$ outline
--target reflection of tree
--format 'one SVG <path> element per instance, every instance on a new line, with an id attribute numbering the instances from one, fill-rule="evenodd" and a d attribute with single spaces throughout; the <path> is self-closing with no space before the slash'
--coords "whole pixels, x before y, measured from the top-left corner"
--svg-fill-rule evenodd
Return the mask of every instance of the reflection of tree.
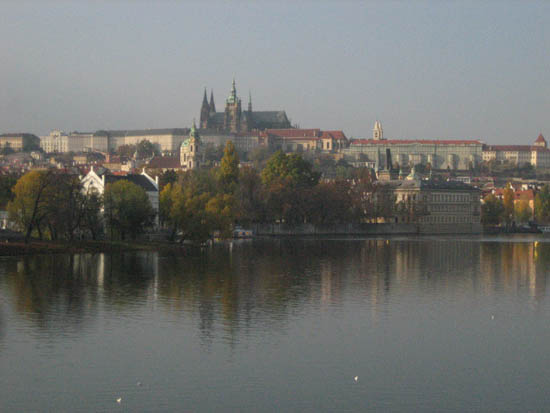
<path id="1" fill-rule="evenodd" d="M 136 297 L 145 297 L 151 281 L 156 273 L 156 254 L 140 253 L 136 254 L 122 254 L 111 257 L 100 254 L 91 254 L 36 256 L 28 256 L 18 260 L 8 261 L 3 264 L 7 269 L 4 283 L 11 292 L 15 305 L 15 311 L 35 322 L 40 328 L 57 330 L 61 328 L 81 326 L 86 318 L 92 317 L 97 313 L 100 297 L 108 305 L 118 309 L 133 305 Z"/>

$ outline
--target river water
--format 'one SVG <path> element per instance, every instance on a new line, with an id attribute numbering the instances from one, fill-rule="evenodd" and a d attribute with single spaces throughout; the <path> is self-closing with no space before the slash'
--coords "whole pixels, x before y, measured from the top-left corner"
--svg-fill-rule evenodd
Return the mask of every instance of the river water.
<path id="1" fill-rule="evenodd" d="M 388 239 L 260 240 L 236 242 L 181 256 L 152 253 L 57 255 L 0 259 L 0 411 L 189 411 L 196 412 L 229 411 L 273 412 L 410 411 L 542 411 L 550 409 L 550 310 L 547 281 L 550 274 L 550 240 L 539 237 L 492 238 L 462 237 L 392 238 Z"/>

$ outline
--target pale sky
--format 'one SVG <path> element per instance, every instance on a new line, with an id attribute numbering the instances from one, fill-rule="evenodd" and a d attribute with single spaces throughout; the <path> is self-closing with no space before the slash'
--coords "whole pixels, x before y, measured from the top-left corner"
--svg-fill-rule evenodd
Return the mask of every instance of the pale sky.
<path id="1" fill-rule="evenodd" d="M 254 110 L 283 110 L 300 127 L 343 130 L 348 137 L 370 137 L 375 119 L 381 120 L 386 138 L 474 138 L 490 143 L 531 143 L 541 132 L 550 139 L 550 1 L 430 1 L 330 2 L 280 1 L 266 2 L 84 1 L 62 2 L 47 1 L 4 1 L 0 8 L 0 132 L 29 132 L 44 136 L 52 129 L 90 131 L 101 129 L 122 129 L 188 127 L 199 114 L 204 87 L 213 88 L 218 111 L 222 110 L 234 76 L 245 108 L 251 89 Z"/>

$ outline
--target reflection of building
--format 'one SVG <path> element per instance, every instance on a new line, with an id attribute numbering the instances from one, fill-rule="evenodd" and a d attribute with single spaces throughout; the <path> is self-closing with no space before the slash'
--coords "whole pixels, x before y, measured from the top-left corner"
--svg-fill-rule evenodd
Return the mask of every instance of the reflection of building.
<path id="1" fill-rule="evenodd" d="M 526 164 L 530 164 L 534 167 L 543 168 L 550 168 L 550 149 L 548 149 L 547 143 L 542 134 L 539 134 L 533 145 L 484 145 L 483 150 L 483 161 L 489 161 L 508 162 L 514 165 L 521 166 Z"/>
<path id="2" fill-rule="evenodd" d="M 466 170 L 479 164 L 482 159 L 482 150 L 483 144 L 477 140 L 433 140 L 419 139 L 403 140 L 395 139 L 389 140 L 384 138 L 382 127 L 379 121 L 376 121 L 372 139 L 356 139 L 351 141 L 349 147 L 343 150 L 343 153 L 354 159 L 362 159 L 366 161 L 377 162 L 379 168 L 385 167 L 387 160 L 384 156 L 389 148 L 393 156 L 393 161 L 401 166 L 411 167 L 420 164 L 425 165 L 429 164 L 433 169 Z"/>

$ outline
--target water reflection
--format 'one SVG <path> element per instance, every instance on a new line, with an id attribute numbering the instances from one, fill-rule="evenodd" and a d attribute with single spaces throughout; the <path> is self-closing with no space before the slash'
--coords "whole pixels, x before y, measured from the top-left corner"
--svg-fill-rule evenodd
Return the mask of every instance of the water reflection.
<path id="1" fill-rule="evenodd" d="M 338 309 L 350 300 L 366 304 L 373 319 L 388 305 L 390 298 L 411 292 L 426 294 L 452 293 L 457 295 L 471 293 L 491 295 L 498 291 L 510 294 L 528 294 L 534 306 L 545 299 L 547 270 L 550 262 L 550 243 L 536 242 L 481 242 L 469 240 L 439 240 L 419 239 L 414 241 L 398 240 L 334 240 L 267 240 L 236 244 L 232 248 L 218 246 L 200 255 L 188 257 L 152 253 L 60 255 L 28 257 L 0 262 L 4 275 L 0 280 L 0 287 L 6 291 L 16 312 L 42 330 L 77 330 L 94 320 L 101 309 L 113 312 L 135 311 L 148 302 L 157 303 L 162 311 L 175 317 L 187 316 L 193 318 L 204 344 L 211 343 L 218 328 L 229 343 L 237 342 L 239 336 L 253 330 L 283 328 L 289 319 L 305 311 Z M 0 312 L 0 339 L 5 326 Z"/>

